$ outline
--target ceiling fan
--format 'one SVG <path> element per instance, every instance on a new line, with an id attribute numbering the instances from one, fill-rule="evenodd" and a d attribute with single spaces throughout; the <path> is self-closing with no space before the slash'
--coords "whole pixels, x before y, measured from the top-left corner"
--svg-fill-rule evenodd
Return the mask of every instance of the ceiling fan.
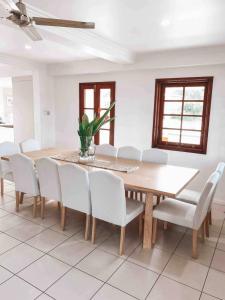
<path id="1" fill-rule="evenodd" d="M 61 27 L 65 27 L 85 29 L 95 29 L 95 23 L 91 22 L 84 22 L 68 20 L 48 18 L 38 17 L 29 17 L 27 14 L 26 5 L 20 0 L 16 3 L 12 0 L 0 0 L 0 5 L 11 14 L 6 19 L 10 20 L 21 28 L 33 41 L 37 41 L 42 40 L 41 36 L 33 25 L 56 26 Z"/>

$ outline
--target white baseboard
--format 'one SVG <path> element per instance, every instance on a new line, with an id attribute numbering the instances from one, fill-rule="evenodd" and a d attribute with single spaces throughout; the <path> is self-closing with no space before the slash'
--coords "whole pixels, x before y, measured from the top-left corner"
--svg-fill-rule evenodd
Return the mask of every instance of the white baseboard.
<path id="1" fill-rule="evenodd" d="M 221 205 L 225 205 L 225 199 L 219 198 L 214 198 L 213 203 Z"/>

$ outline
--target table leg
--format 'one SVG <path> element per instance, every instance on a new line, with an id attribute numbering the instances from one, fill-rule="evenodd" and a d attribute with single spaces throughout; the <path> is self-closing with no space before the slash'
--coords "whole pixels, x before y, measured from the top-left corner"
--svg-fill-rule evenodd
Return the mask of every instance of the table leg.
<path id="1" fill-rule="evenodd" d="M 144 227 L 143 247 L 144 249 L 148 249 L 152 248 L 152 223 L 153 215 L 152 217 L 153 211 L 153 194 L 151 193 L 146 193 L 145 208 Z"/>

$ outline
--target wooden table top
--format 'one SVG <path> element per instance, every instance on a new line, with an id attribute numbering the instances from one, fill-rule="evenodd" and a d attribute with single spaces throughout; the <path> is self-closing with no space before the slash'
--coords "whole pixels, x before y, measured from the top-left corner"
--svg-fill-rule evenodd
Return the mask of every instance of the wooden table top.
<path id="1" fill-rule="evenodd" d="M 199 170 L 191 168 L 160 164 L 155 163 L 139 162 L 125 159 L 115 158 L 108 156 L 98 156 L 97 154 L 96 159 L 106 160 L 107 161 L 121 163 L 132 166 L 138 166 L 139 168 L 133 172 L 129 173 L 120 172 L 116 171 L 108 171 L 120 177 L 124 180 L 125 185 L 129 188 L 137 189 L 146 192 L 150 192 L 157 195 L 157 194 L 164 195 L 170 197 L 175 197 L 181 190 L 185 188 L 188 184 L 199 172 Z M 34 161 L 44 157 L 50 157 L 55 155 L 64 154 L 69 154 L 76 151 L 66 149 L 52 148 L 30 152 L 24 153 Z M 81 166 L 90 171 L 96 169 L 92 167 L 86 166 L 83 164 L 78 164 Z M 1 157 L 5 160 L 9 160 L 9 157 Z M 56 160 L 60 163 L 65 164 L 66 162 Z"/>

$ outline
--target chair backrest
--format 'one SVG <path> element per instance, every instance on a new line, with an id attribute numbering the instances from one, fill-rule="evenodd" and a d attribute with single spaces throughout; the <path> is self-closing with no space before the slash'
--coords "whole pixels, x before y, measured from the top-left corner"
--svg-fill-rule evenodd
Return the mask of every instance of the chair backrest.
<path id="1" fill-rule="evenodd" d="M 101 144 L 103 145 L 98 145 L 97 144 L 95 153 L 98 155 L 103 155 L 115 157 L 117 156 L 117 148 L 109 144 Z"/>
<path id="2" fill-rule="evenodd" d="M 220 176 L 219 172 L 216 171 L 212 173 L 208 179 L 201 193 L 196 209 L 193 222 L 193 228 L 195 229 L 199 229 L 201 225 L 205 218 L 210 206 L 214 192 L 220 178 Z"/>
<path id="3" fill-rule="evenodd" d="M 116 225 L 123 226 L 125 225 L 126 213 L 126 202 L 125 195 L 124 184 L 122 179 L 106 171 L 94 171 L 89 173 L 90 188 L 91 194 L 92 212 L 92 216 L 105 221 L 112 223 Z"/>
<path id="4" fill-rule="evenodd" d="M 225 167 L 225 163 L 223 162 L 219 162 L 217 166 L 216 171 L 220 173 L 220 178 L 221 178 L 224 172 Z"/>
<path id="5" fill-rule="evenodd" d="M 142 161 L 146 162 L 150 162 L 162 164 L 167 164 L 168 160 L 168 154 L 165 152 L 161 150 L 155 149 L 147 149 L 149 150 L 144 150 L 142 156 Z"/>
<path id="6" fill-rule="evenodd" d="M 16 144 L 11 142 L 2 142 L 4 143 L 0 143 L 0 156 L 10 156 L 21 152 L 20 149 L 19 145 Z"/>
<path id="7" fill-rule="evenodd" d="M 27 193 L 34 196 L 38 196 L 40 194 L 39 189 L 38 181 L 37 177 L 33 163 L 31 159 L 24 155 L 19 153 L 14 155 L 10 156 L 10 165 L 13 173 L 13 177 L 15 182 L 15 190 L 21 192 Z"/>
<path id="8" fill-rule="evenodd" d="M 58 166 L 61 189 L 62 198 L 62 202 L 65 206 L 87 214 L 91 214 L 91 205 L 89 185 L 89 181 L 88 172 L 84 169 L 80 167 L 73 164 L 67 164 Z"/>
<path id="9" fill-rule="evenodd" d="M 10 142 L 2 142 L 4 143 L 0 143 L 0 157 L 5 156 L 10 156 L 15 154 L 20 153 L 20 149 L 18 145 L 14 143 Z M 9 173 L 11 172 L 11 168 L 9 162 L 7 161 L 0 160 L 0 177 L 3 177 L 4 179 L 5 174 Z"/>
<path id="10" fill-rule="evenodd" d="M 225 167 L 225 163 L 224 162 L 220 162 L 220 164 L 219 162 L 215 171 L 218 172 L 219 176 L 218 182 L 217 183 L 212 194 L 210 203 L 209 208 L 209 212 L 211 209 L 211 208 L 215 194 L 218 186 L 219 182 L 221 179 L 223 175 Z"/>
<path id="11" fill-rule="evenodd" d="M 34 151 L 42 149 L 41 148 L 39 141 L 38 141 L 34 139 L 28 139 L 20 143 L 20 147 L 22 152 L 29 152 Z"/>
<path id="12" fill-rule="evenodd" d="M 38 174 L 40 187 L 40 192 L 42 197 L 45 197 L 53 200 L 60 201 L 61 201 L 61 190 L 60 185 L 59 174 L 58 169 L 59 163 L 54 160 L 50 158 L 42 158 L 36 161 L 36 166 Z"/>
<path id="13" fill-rule="evenodd" d="M 118 150 L 118 152 L 117 157 L 120 158 L 135 160 L 139 161 L 141 160 L 141 156 L 142 154 L 140 150 L 134 147 L 130 146 L 123 146 L 125 147 L 120 147 Z"/>

